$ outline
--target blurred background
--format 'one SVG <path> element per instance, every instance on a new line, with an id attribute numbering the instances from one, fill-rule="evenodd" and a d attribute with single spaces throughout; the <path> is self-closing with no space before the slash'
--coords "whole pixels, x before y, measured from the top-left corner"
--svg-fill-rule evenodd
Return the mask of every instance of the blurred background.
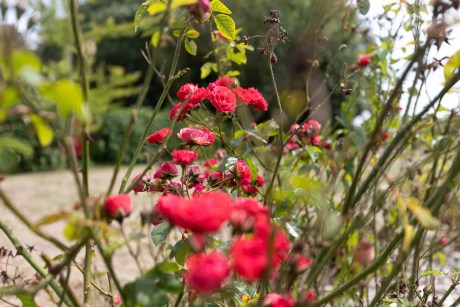
<path id="1" fill-rule="evenodd" d="M 229 0 L 224 2 L 232 11 L 239 33 L 239 43 L 243 36 L 264 35 L 268 27 L 264 23 L 264 16 L 274 9 L 280 12 L 280 20 L 288 35 L 287 41 L 276 46 L 277 63 L 274 67 L 283 106 L 288 114 L 288 123 L 292 123 L 306 106 L 309 92 L 309 110 L 303 117 L 310 116 L 333 130 L 350 127 L 357 116 L 373 110 L 379 102 L 371 101 L 372 91 L 356 93 L 350 97 L 344 93 L 345 87 L 353 92 L 354 84 L 363 84 L 374 78 L 371 72 L 355 77 L 353 83 L 339 85 L 344 75 L 353 73 L 359 57 L 370 52 L 375 58 L 384 59 L 391 54 L 391 50 L 378 49 L 383 40 L 374 37 L 374 30 L 378 28 L 380 38 L 392 32 L 392 20 L 382 11 L 386 6 L 371 4 L 371 16 L 358 15 L 355 1 L 316 0 L 265 0 L 243 1 Z M 148 65 L 142 51 L 150 48 L 153 18 L 145 18 L 136 33 L 133 24 L 134 15 L 142 2 L 137 0 L 80 0 L 80 8 L 84 47 L 90 71 L 90 102 L 93 119 L 92 128 L 91 160 L 96 163 L 109 164 L 115 161 L 121 141 L 121 136 L 130 119 L 131 108 L 140 90 Z M 62 0 L 1 0 L 1 43 L 3 47 L 32 50 L 41 60 L 43 73 L 51 80 L 65 78 L 78 79 L 77 57 L 74 51 L 67 2 Z M 10 110 L 0 127 L 0 133 L 4 135 L 13 134 L 29 144 L 33 149 L 33 154 L 25 155 L 0 147 L 0 172 L 7 173 L 55 169 L 64 166 L 63 156 L 57 144 L 41 147 L 32 127 L 20 105 Z M 243 87 L 254 87 L 260 90 L 272 107 L 276 105 L 265 56 L 255 50 L 264 43 L 252 39 L 253 51 L 246 51 L 246 59 L 232 66 L 240 74 L 235 76 Z M 202 35 L 196 40 L 199 47 L 196 57 L 182 51 L 179 68 L 189 67 L 190 71 L 174 84 L 171 93 L 175 93 L 181 84 L 190 82 L 204 86 L 219 77 L 214 71 L 202 79 L 202 64 L 210 61 L 210 52 L 214 49 L 210 35 L 214 31 L 208 22 L 196 26 Z M 130 161 L 137 142 L 162 90 L 162 82 L 155 77 L 138 116 L 140 117 L 124 162 Z M 160 67 L 168 67 L 175 42 L 164 40 L 153 52 Z M 167 115 L 172 104 L 167 102 L 154 126 L 154 131 L 167 123 Z M 250 111 L 250 117 L 246 122 L 261 122 L 274 116 L 268 113 Z M 380 73 L 389 67 L 376 67 Z M 403 23 L 413 23 L 410 16 Z M 140 161 L 144 162 L 149 153 Z"/>

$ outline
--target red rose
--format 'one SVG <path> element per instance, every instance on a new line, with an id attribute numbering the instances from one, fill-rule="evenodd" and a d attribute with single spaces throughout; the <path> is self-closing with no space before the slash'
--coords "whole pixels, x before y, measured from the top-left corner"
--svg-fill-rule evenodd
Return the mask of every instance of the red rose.
<path id="1" fill-rule="evenodd" d="M 315 305 L 317 300 L 317 295 L 315 291 L 316 290 L 309 289 L 305 294 L 302 299 L 302 303 L 309 307 Z"/>
<path id="2" fill-rule="evenodd" d="M 150 179 L 148 175 L 144 175 L 140 181 L 138 183 L 132 190 L 135 192 L 142 192 L 144 191 L 146 187 L 146 183 L 149 182 Z M 141 175 L 140 173 L 133 178 L 132 183 L 133 183 L 138 180 L 138 179 Z"/>
<path id="3" fill-rule="evenodd" d="M 251 198 L 246 198 L 239 197 L 235 201 L 232 207 L 231 222 L 232 226 L 239 229 L 243 231 L 247 231 L 253 228 L 255 222 L 259 215 L 266 215 L 268 218 L 268 209 L 255 199 Z"/>
<path id="4" fill-rule="evenodd" d="M 218 161 L 214 158 L 212 158 L 208 160 L 203 163 L 204 168 L 205 167 L 210 168 L 218 164 Z"/>
<path id="5" fill-rule="evenodd" d="M 129 195 L 125 194 L 119 194 L 117 195 L 107 196 L 104 206 L 105 211 L 109 217 L 116 219 L 121 219 L 125 217 L 129 216 L 132 211 L 132 204 Z"/>
<path id="6" fill-rule="evenodd" d="M 304 132 L 306 136 L 314 136 L 319 134 L 321 128 L 321 124 L 315 120 L 308 120 L 303 126 L 303 132 Z"/>
<path id="7" fill-rule="evenodd" d="M 215 140 L 215 137 L 213 133 L 206 129 L 205 129 L 184 128 L 180 130 L 180 131 L 177 135 L 183 142 L 189 145 L 209 146 L 213 144 Z"/>
<path id="8" fill-rule="evenodd" d="M 191 164 L 197 159 L 198 155 L 198 153 L 194 151 L 188 150 L 173 150 L 172 155 L 173 160 L 176 164 L 183 165 L 187 165 Z"/>
<path id="9" fill-rule="evenodd" d="M 204 13 L 206 13 L 210 11 L 210 1 L 208 0 L 198 0 L 199 3 Z"/>
<path id="10" fill-rule="evenodd" d="M 262 306 L 267 307 L 290 307 L 294 306 L 295 302 L 292 298 L 287 297 L 283 297 L 281 294 L 275 293 L 270 293 L 264 298 Z"/>
<path id="11" fill-rule="evenodd" d="M 176 225 L 190 230 L 197 233 L 210 232 L 217 231 L 225 221 L 229 219 L 231 213 L 232 199 L 228 194 L 221 192 L 207 192 L 191 199 L 186 199 L 173 195 L 168 195 L 161 197 L 158 201 L 158 207 L 162 215 L 171 222 Z"/>
<path id="12" fill-rule="evenodd" d="M 225 112 L 225 113 L 234 111 L 236 107 L 236 100 L 235 96 L 229 88 L 222 86 L 213 86 L 211 91 L 210 89 L 209 99 L 212 105 L 220 112 Z"/>
<path id="13" fill-rule="evenodd" d="M 238 88 L 233 89 L 233 93 L 234 93 L 238 101 L 242 103 L 254 106 L 255 109 L 264 111 L 268 110 L 268 104 L 267 102 L 260 92 L 256 89 L 252 87 L 248 88 L 249 89 L 244 89 L 240 87 L 236 87 Z"/>
<path id="14" fill-rule="evenodd" d="M 388 139 L 390 136 L 390 134 L 388 132 L 384 131 L 382 132 L 381 133 L 381 138 L 384 140 Z"/>
<path id="15" fill-rule="evenodd" d="M 187 83 L 187 84 L 182 85 L 178 92 L 177 93 L 177 97 L 182 100 L 186 100 L 192 94 L 197 90 L 198 90 L 198 86 L 191 83 Z"/>
<path id="16" fill-rule="evenodd" d="M 147 137 L 147 141 L 151 144 L 156 145 L 163 143 L 164 140 L 171 135 L 172 135 L 172 132 L 170 128 L 164 128 L 154 133 Z"/>
<path id="17" fill-rule="evenodd" d="M 262 187 L 265 183 L 265 181 L 263 177 L 259 175 L 257 175 L 256 182 L 256 186 L 258 187 Z"/>
<path id="18" fill-rule="evenodd" d="M 186 261 L 187 270 L 184 275 L 185 282 L 189 288 L 195 290 L 199 293 L 212 293 L 220 290 L 223 284 L 230 275 L 230 266 L 226 257 L 219 252 L 215 251 L 208 255 L 201 253 L 190 256 Z"/>
<path id="19" fill-rule="evenodd" d="M 299 254 L 295 254 L 290 257 L 289 262 L 292 267 L 293 270 L 298 274 L 299 274 L 303 272 L 311 265 L 312 261 L 311 259 L 303 255 Z"/>
<path id="20" fill-rule="evenodd" d="M 361 56 L 358 60 L 358 65 L 361 67 L 365 67 L 370 64 L 372 56 L 371 54 L 366 54 L 368 55 Z"/>
<path id="21" fill-rule="evenodd" d="M 265 241 L 256 238 L 248 239 L 240 237 L 231 245 L 231 255 L 233 262 L 234 269 L 238 275 L 247 281 L 251 282 L 262 278 L 267 264 L 267 254 Z"/>
<path id="22" fill-rule="evenodd" d="M 171 162 L 166 162 L 160 166 L 156 172 L 153 177 L 156 178 L 164 180 L 171 179 L 177 176 L 178 174 L 178 170 L 175 164 Z"/>
<path id="23" fill-rule="evenodd" d="M 216 81 L 210 84 L 212 86 L 210 87 L 217 86 L 221 86 L 225 87 L 229 89 L 232 89 L 234 84 L 235 84 L 235 80 L 233 78 L 229 77 L 223 77 L 216 80 Z M 221 32 L 217 32 L 218 37 L 220 33 Z"/>
<path id="24" fill-rule="evenodd" d="M 320 147 L 322 144 L 322 142 L 319 136 L 315 135 L 314 135 L 310 138 L 309 143 L 311 145 Z"/>
<path id="25" fill-rule="evenodd" d="M 246 162 L 242 160 L 238 160 L 235 165 L 232 172 L 234 173 L 235 179 L 240 185 L 249 185 L 252 181 L 252 177 L 250 169 Z"/>

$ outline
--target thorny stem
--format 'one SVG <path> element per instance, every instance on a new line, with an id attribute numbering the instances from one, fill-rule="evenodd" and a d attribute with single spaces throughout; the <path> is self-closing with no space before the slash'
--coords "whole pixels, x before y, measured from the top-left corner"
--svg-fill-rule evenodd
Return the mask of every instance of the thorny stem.
<path id="1" fill-rule="evenodd" d="M 78 4 L 76 0 L 69 0 L 70 6 L 70 13 L 75 46 L 77 52 L 80 68 L 80 83 L 83 90 L 83 94 L 85 111 L 89 111 L 89 87 L 86 61 L 83 50 L 80 25 L 78 19 L 79 15 L 78 8 Z M 82 175 L 82 183 L 83 205 L 86 218 L 91 218 L 91 213 L 86 199 L 89 195 L 89 180 L 88 176 L 89 156 L 89 126 L 86 118 L 82 124 Z M 90 305 L 91 303 L 91 276 L 92 254 L 92 244 L 90 240 L 86 243 L 85 262 L 85 271 L 83 283 L 84 293 L 84 303 Z"/>
<path id="2" fill-rule="evenodd" d="M 40 230 L 40 228 L 35 226 L 15 205 L 2 189 L 0 187 L 0 197 L 7 208 L 33 232 L 40 237 L 53 244 L 57 247 L 63 251 L 67 251 L 68 247 L 55 238 L 47 234 Z"/>
<path id="3" fill-rule="evenodd" d="M 178 61 L 183 40 L 185 35 L 185 30 L 181 36 L 177 43 L 169 75 L 167 82 L 150 118 L 141 137 L 135 152 L 128 169 L 124 177 L 118 193 L 122 193 L 125 189 L 128 180 L 131 175 L 133 169 L 136 164 L 143 147 L 146 138 L 153 124 L 154 120 L 166 97 L 172 84 L 176 79 L 175 73 L 177 66 Z"/>
<path id="4" fill-rule="evenodd" d="M 33 257 L 22 244 L 4 222 L 0 218 L 0 228 L 14 246 L 18 254 L 22 256 L 33 268 L 38 274 L 44 278 L 46 278 L 50 275 L 43 268 Z M 62 295 L 64 291 L 59 284 L 54 280 L 49 281 L 49 285 L 58 296 Z M 67 295 L 64 295 L 64 302 L 69 306 L 79 306 L 79 303 L 75 301 L 71 301 Z"/>
<path id="5" fill-rule="evenodd" d="M 268 62 L 269 68 L 272 84 L 275 94 L 280 113 L 280 120 L 278 124 L 278 131 L 279 129 L 278 136 L 278 154 L 276 163 L 273 172 L 272 177 L 265 193 L 264 198 L 264 205 L 269 205 L 271 212 L 272 210 L 271 197 L 271 192 L 278 173 L 279 168 L 282 158 L 284 150 L 283 137 L 283 133 L 282 126 L 284 119 L 283 117 L 284 115 L 279 95 L 275 78 L 273 69 L 272 64 L 269 57 Z"/>
<path id="6" fill-rule="evenodd" d="M 399 94 L 405 79 L 420 56 L 424 54 L 427 48 L 428 42 L 425 47 L 417 49 L 414 54 L 411 60 L 396 84 L 390 96 L 384 106 L 376 122 L 372 133 L 362 155 L 355 173 L 350 187 L 346 196 L 342 212 L 342 215 L 346 215 L 352 207 L 354 203 L 354 195 L 359 181 L 366 164 L 369 155 L 380 132 L 386 117 L 390 109 L 393 105 L 394 100 L 398 97 Z"/>

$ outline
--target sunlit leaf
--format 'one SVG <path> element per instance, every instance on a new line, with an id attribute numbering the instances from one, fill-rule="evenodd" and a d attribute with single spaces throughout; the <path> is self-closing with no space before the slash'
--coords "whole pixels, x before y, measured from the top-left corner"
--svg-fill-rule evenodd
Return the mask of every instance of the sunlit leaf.
<path id="1" fill-rule="evenodd" d="M 214 0 L 210 2 L 210 5 L 213 12 L 217 12 L 226 14 L 230 14 L 232 13 L 231 10 L 220 1 L 218 0 Z"/>
<path id="2" fill-rule="evenodd" d="M 79 85 L 75 83 L 68 80 L 61 80 L 54 83 L 44 85 L 39 87 L 39 89 L 43 96 L 49 100 L 57 104 L 59 114 L 64 118 L 69 118 L 73 113 L 81 120 L 86 120 L 87 115 L 84 109 L 83 103 L 84 101 L 81 89 Z"/>
<path id="3" fill-rule="evenodd" d="M 193 29 L 191 29 L 186 32 L 185 36 L 192 39 L 197 38 L 200 36 L 200 33 L 197 31 Z"/>
<path id="4" fill-rule="evenodd" d="M 181 6 L 190 5 L 194 4 L 198 2 L 198 0 L 172 0 L 171 8 L 174 9 Z"/>
<path id="5" fill-rule="evenodd" d="M 422 272 L 420 275 L 420 277 L 428 276 L 429 275 L 433 275 L 438 276 L 442 275 L 442 272 L 435 270 L 429 270 Z"/>
<path id="6" fill-rule="evenodd" d="M 17 103 L 19 97 L 17 92 L 16 89 L 12 88 L 7 88 L 0 92 L 0 102 L 1 100 L 0 107 L 0 121 L 2 121 L 6 119 L 8 110 Z"/>
<path id="7" fill-rule="evenodd" d="M 43 147 L 50 145 L 53 140 L 54 136 L 54 133 L 52 129 L 48 124 L 47 122 L 37 115 L 35 114 L 31 114 L 30 117 L 32 123 L 35 129 L 38 138 L 40 143 Z"/>
<path id="8" fill-rule="evenodd" d="M 454 75 L 456 71 L 460 68 L 460 50 L 459 50 L 452 56 L 450 58 L 444 66 L 444 75 L 446 82 L 450 80 Z"/>
<path id="9" fill-rule="evenodd" d="M 433 229 L 438 228 L 441 224 L 441 223 L 437 218 L 433 217 L 430 210 L 421 206 L 419 200 L 415 198 L 409 198 L 407 202 L 407 207 L 414 215 L 420 224 L 425 228 L 429 229 Z"/>
<path id="10" fill-rule="evenodd" d="M 153 3 L 152 3 L 148 6 L 147 11 L 151 16 L 155 15 L 166 10 L 167 8 L 167 7 L 166 3 L 160 2 L 155 2 Z"/>
<path id="11" fill-rule="evenodd" d="M 134 23 L 135 31 L 136 33 L 138 28 L 140 24 L 140 23 L 148 9 L 151 4 L 151 1 L 147 1 L 140 5 L 135 14 Z"/>
<path id="12" fill-rule="evenodd" d="M 26 156 L 29 156 L 33 154 L 33 148 L 27 143 L 15 138 L 4 136 L 0 136 L 0 147 L 4 147 L 9 148 L 18 153 L 22 154 Z"/>
<path id="13" fill-rule="evenodd" d="M 193 40 L 185 39 L 185 48 L 188 53 L 195 56 L 197 53 L 197 46 L 195 42 Z"/>
<path id="14" fill-rule="evenodd" d="M 411 246 L 411 242 L 413 238 L 414 234 L 414 227 L 411 225 L 406 225 L 404 229 L 404 236 L 402 246 L 402 248 L 404 252 L 408 252 L 409 251 Z"/>
<path id="15" fill-rule="evenodd" d="M 154 47 L 158 47 L 160 39 L 161 34 L 161 30 L 160 29 L 156 29 L 152 35 L 151 38 L 151 43 Z"/>
<path id="16" fill-rule="evenodd" d="M 235 23 L 233 19 L 227 15 L 223 14 L 218 14 L 214 16 L 214 21 L 219 32 L 226 38 L 231 40 L 235 39 L 236 31 Z"/>

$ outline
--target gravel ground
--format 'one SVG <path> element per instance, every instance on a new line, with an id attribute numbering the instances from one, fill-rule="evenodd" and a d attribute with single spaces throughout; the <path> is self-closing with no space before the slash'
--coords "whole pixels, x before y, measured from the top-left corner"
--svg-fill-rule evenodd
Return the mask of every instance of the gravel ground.
<path id="1" fill-rule="evenodd" d="M 1 184 L 2 188 L 31 221 L 36 221 L 42 216 L 60 211 L 72 211 L 75 203 L 78 199 L 72 176 L 68 171 L 51 172 L 8 176 Z M 0 202 L 0 219 L 10 226 L 16 236 L 23 242 L 29 246 L 33 246 L 32 254 L 40 264 L 44 264 L 40 255 L 45 254 L 51 258 L 59 254 L 59 250 L 51 244 L 35 235 L 14 216 Z M 5 271 L 11 283 L 12 278 L 18 285 L 24 285 L 31 282 L 35 279 L 34 272 L 26 262 L 20 257 L 2 257 L 0 261 L 0 271 Z M 139 274 L 138 268 L 128 253 L 127 248 L 122 248 L 114 255 L 114 265 L 122 283 L 126 283 Z M 96 196 L 102 195 L 107 188 L 111 173 L 111 168 L 101 168 L 90 171 L 90 179 L 91 195 Z M 454 267 L 460 267 L 460 243 L 446 251 L 447 261 L 445 265 L 441 267 L 438 262 L 434 269 L 449 273 Z M 134 221 L 139 215 L 139 211 L 144 208 L 151 208 L 153 201 L 152 196 L 143 194 L 133 196 L 135 211 L 127 222 Z M 82 282 L 81 273 L 73 268 L 70 278 L 70 287 L 79 296 L 82 292 Z M 155 251 L 147 236 L 143 242 L 146 246 L 150 244 L 149 248 L 143 248 L 146 254 L 141 254 L 141 263 L 144 269 L 149 267 L 154 263 L 149 251 Z M 42 228 L 47 232 L 56 236 L 68 244 L 63 237 L 64 222 L 57 222 Z M 437 297 L 441 297 L 451 284 L 448 278 L 438 276 L 436 285 Z M 36 302 L 42 306 L 54 306 L 44 291 L 36 297 Z M 0 247 L 9 250 L 15 250 L 2 231 L 0 237 Z M 460 285 L 452 293 L 444 306 L 450 306 L 460 295 Z M 109 303 L 99 295 L 94 296 L 93 306 L 105 306 Z M 94 271 L 104 271 L 104 266 L 99 258 L 95 260 Z M 83 255 L 78 255 L 77 261 L 82 263 Z M 106 284 L 105 279 L 99 277 L 98 282 Z M 3 306 L 5 302 L 0 301 L 0 306 Z M 420 291 L 424 286 L 421 281 Z M 124 168 L 119 174 L 124 174 Z M 5 286 L 6 280 L 1 280 Z M 6 299 L 14 303 L 18 302 Z M 136 174 L 136 170 L 132 173 Z"/>

